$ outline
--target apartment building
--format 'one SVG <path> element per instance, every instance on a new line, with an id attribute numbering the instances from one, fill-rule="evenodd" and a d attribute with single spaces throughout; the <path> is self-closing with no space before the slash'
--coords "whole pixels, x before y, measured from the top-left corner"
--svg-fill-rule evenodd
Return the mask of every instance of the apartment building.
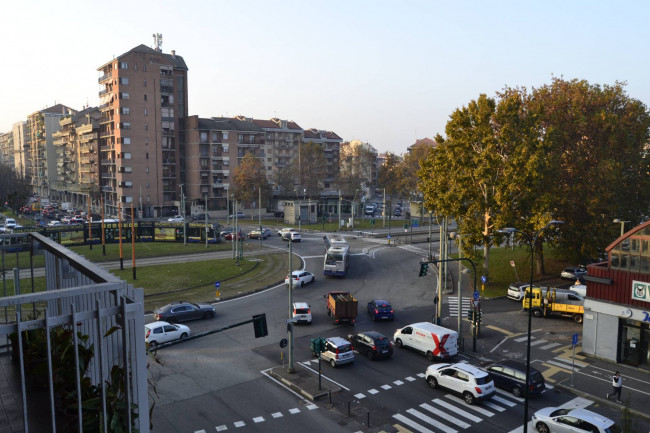
<path id="1" fill-rule="evenodd" d="M 14 162 L 14 170 L 17 176 L 21 178 L 26 178 L 26 161 L 28 157 L 28 150 L 26 144 L 25 132 L 26 126 L 26 122 L 22 121 L 18 121 L 12 127 L 12 131 L 14 147 L 14 154 L 13 158 Z"/>
<path id="2" fill-rule="evenodd" d="M 13 169 L 14 167 L 14 148 L 13 131 L 9 132 L 0 134 L 0 163 Z"/>
<path id="3" fill-rule="evenodd" d="M 312 142 L 321 145 L 323 149 L 326 162 L 326 175 L 323 181 L 324 191 L 335 191 L 335 184 L 339 171 L 340 144 L 344 141 L 337 134 L 331 131 L 320 130 L 315 128 L 311 128 L 303 131 L 303 143 Z"/>
<path id="4" fill-rule="evenodd" d="M 204 205 L 207 197 L 208 203 L 208 209 L 215 209 L 222 210 L 227 208 L 231 172 L 239 163 L 244 156 L 249 153 L 262 159 L 262 148 L 264 141 L 265 132 L 262 128 L 251 121 L 234 118 L 215 117 L 211 118 L 200 118 L 195 115 L 187 118 L 183 136 L 185 137 L 184 176 L 186 201 L 187 205 L 194 204 Z"/>
<path id="5" fill-rule="evenodd" d="M 162 53 L 161 40 L 157 40 L 155 49 L 140 45 L 115 58 L 98 68 L 101 75 L 97 81 L 104 87 L 99 93 L 100 99 L 99 171 L 100 177 L 100 191 L 104 199 L 108 215 L 117 215 L 119 202 L 122 209 L 128 209 L 133 205 L 142 217 L 156 217 L 174 214 L 179 206 L 183 150 L 181 137 L 188 108 L 187 77 L 188 69 L 185 61 L 172 50 L 170 54 Z"/>
<path id="6" fill-rule="evenodd" d="M 25 177 L 31 186 L 34 193 L 44 197 L 50 197 L 50 185 L 58 182 L 56 152 L 54 144 L 54 133 L 60 129 L 59 120 L 63 117 L 77 112 L 63 104 L 57 104 L 51 107 L 38 111 L 28 116 L 25 127 L 25 143 L 27 155 L 25 162 Z"/>
<path id="7" fill-rule="evenodd" d="M 346 173 L 355 175 L 362 180 L 363 195 L 367 197 L 373 197 L 375 193 L 375 189 L 377 185 L 378 169 L 377 160 L 378 152 L 371 144 L 356 140 L 342 143 L 340 147 L 340 170 Z M 350 194 L 354 191 L 347 191 L 346 193 Z"/>
<path id="8" fill-rule="evenodd" d="M 277 118 L 273 118 L 269 120 L 256 119 L 243 116 L 236 116 L 238 120 L 251 122 L 257 125 L 265 132 L 261 153 L 266 171 L 267 178 L 271 183 L 276 178 L 278 171 L 289 167 L 293 160 L 299 153 L 299 148 L 304 136 L 302 128 L 294 122 Z"/>
<path id="9" fill-rule="evenodd" d="M 96 202 L 100 197 L 99 191 L 99 168 L 98 159 L 99 131 L 99 121 L 101 114 L 97 107 L 91 107 L 74 114 L 69 115 L 59 119 L 61 129 L 53 134 L 57 160 L 57 182 L 50 182 L 51 192 L 51 198 L 64 202 L 71 202 L 78 206 L 85 208 L 91 200 Z"/>

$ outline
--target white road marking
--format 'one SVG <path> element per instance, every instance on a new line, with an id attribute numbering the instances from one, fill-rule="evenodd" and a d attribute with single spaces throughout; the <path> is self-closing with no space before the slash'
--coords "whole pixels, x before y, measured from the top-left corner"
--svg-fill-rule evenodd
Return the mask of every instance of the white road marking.
<path id="1" fill-rule="evenodd" d="M 438 429 L 439 429 L 447 433 L 458 433 L 457 430 L 447 426 L 424 414 L 414 409 L 408 409 L 406 412 L 427 423 Z"/>
<path id="2" fill-rule="evenodd" d="M 512 407 L 516 405 L 516 403 L 510 401 L 499 396 L 496 395 L 492 397 L 492 400 L 494 400 L 502 404 L 504 404 L 510 407 Z M 525 401 L 525 399 L 520 399 L 523 401 Z M 517 398 L 515 397 L 513 396 L 513 398 Z"/>
<path id="3" fill-rule="evenodd" d="M 253 418 L 253 421 L 256 423 L 260 423 L 265 421 L 264 417 L 260 416 L 258 417 Z"/>
<path id="4" fill-rule="evenodd" d="M 276 412 L 271 414 L 271 416 L 274 418 L 279 418 L 283 417 L 283 414 L 280 412 Z"/>
<path id="5" fill-rule="evenodd" d="M 457 401 L 476 412 L 480 413 L 486 416 L 490 417 L 494 416 L 494 413 L 476 405 L 470 405 L 464 401 L 464 400 L 453 395 L 448 394 L 444 397 L 452 400 Z"/>
<path id="6" fill-rule="evenodd" d="M 234 425 L 236 428 L 240 428 L 245 426 L 246 425 L 244 421 L 238 421 L 234 423 Z"/>
<path id="7" fill-rule="evenodd" d="M 362 399 L 366 397 L 365 396 L 363 393 L 357 393 L 359 394 L 355 394 L 354 397 L 358 399 Z"/>
<path id="8" fill-rule="evenodd" d="M 431 412 L 458 426 L 465 429 L 469 428 L 471 425 L 440 410 L 426 403 L 420 405 L 422 408 Z"/>
<path id="9" fill-rule="evenodd" d="M 445 401 L 441 399 L 434 399 L 432 402 L 447 409 L 453 412 L 454 414 L 462 416 L 474 422 L 479 422 L 483 420 L 476 416 Z"/>
<path id="10" fill-rule="evenodd" d="M 430 430 L 419 424 L 400 414 L 396 414 L 392 416 L 402 423 L 407 425 L 413 429 L 417 430 L 421 433 L 436 433 L 431 430 Z"/>

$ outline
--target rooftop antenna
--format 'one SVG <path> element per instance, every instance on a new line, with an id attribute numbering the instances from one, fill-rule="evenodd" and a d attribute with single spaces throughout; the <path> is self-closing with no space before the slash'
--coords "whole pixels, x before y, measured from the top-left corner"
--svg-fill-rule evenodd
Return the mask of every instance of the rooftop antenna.
<path id="1" fill-rule="evenodd" d="M 153 35 L 155 48 L 154 49 L 159 52 L 162 52 L 162 48 L 161 48 L 163 40 L 162 35 L 163 34 L 158 33 L 154 33 Z"/>

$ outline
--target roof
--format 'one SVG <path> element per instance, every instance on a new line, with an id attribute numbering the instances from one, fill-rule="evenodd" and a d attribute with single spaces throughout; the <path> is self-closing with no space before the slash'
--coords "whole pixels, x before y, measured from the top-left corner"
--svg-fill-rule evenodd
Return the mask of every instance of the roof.
<path id="1" fill-rule="evenodd" d="M 294 130 L 299 133 L 303 129 L 293 121 L 282 120 L 278 118 L 273 118 L 269 120 L 257 119 L 247 119 L 254 123 L 262 128 L 267 129 L 283 129 Z M 241 119 L 244 116 L 236 116 Z"/>
<path id="2" fill-rule="evenodd" d="M 311 128 L 303 131 L 305 139 L 318 139 L 339 140 L 343 139 L 335 133 L 330 131 L 319 130 L 315 128 Z"/>
<path id="3" fill-rule="evenodd" d="M 143 53 L 155 55 L 164 57 L 168 62 L 172 64 L 175 69 L 189 70 L 182 56 L 177 55 L 173 54 L 166 54 L 160 51 L 158 51 L 143 44 L 141 44 L 120 55 L 116 58 L 120 59 L 132 53 Z M 101 70 L 107 65 L 113 62 L 115 58 L 99 67 L 97 70 Z"/>
<path id="4" fill-rule="evenodd" d="M 234 118 L 213 117 L 211 118 L 198 118 L 198 130 L 210 130 L 233 131 L 240 131 L 261 133 L 265 132 L 262 128 L 252 122 L 242 120 Z"/>

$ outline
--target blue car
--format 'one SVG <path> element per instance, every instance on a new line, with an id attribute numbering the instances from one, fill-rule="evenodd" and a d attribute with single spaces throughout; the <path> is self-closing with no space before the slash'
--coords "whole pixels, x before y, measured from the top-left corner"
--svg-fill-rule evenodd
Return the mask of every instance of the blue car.
<path id="1" fill-rule="evenodd" d="M 373 321 L 380 320 L 394 320 L 394 312 L 392 307 L 387 300 L 373 300 L 368 303 L 368 314 L 372 317 Z"/>

